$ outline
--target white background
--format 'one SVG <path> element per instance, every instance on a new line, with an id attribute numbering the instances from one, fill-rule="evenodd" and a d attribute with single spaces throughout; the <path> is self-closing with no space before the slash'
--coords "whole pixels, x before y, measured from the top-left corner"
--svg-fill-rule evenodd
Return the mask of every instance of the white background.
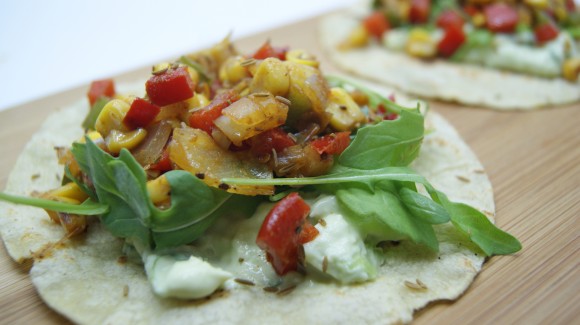
<path id="1" fill-rule="evenodd" d="M 234 39 L 290 23 L 353 4 L 356 0 L 245 0 L 241 1 L 227 0 L 167 0 L 163 1 L 145 0 L 52 0 L 0 0 L 0 110 L 80 85 L 87 84 L 92 80 L 129 71 L 194 50 L 210 46 L 232 31 Z"/>

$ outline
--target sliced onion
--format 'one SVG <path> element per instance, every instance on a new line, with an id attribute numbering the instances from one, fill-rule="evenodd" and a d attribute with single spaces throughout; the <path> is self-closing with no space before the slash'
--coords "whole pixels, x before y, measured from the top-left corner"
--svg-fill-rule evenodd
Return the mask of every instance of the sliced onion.
<path id="1" fill-rule="evenodd" d="M 146 168 L 150 165 L 156 162 L 156 160 L 160 157 L 167 142 L 172 132 L 172 124 L 167 119 L 154 124 L 147 128 L 147 137 L 143 140 L 141 144 L 132 151 L 133 156 L 140 164 Z"/>

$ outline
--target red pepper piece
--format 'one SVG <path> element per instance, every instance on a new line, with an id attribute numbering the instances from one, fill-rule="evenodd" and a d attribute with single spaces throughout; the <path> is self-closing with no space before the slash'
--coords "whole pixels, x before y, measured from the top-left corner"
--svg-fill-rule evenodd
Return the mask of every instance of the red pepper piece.
<path id="1" fill-rule="evenodd" d="M 463 18 L 456 10 L 448 9 L 449 10 L 444 10 L 439 16 L 436 21 L 436 25 L 441 28 L 445 29 L 452 25 L 462 27 L 464 23 L 464 19 Z"/>
<path id="2" fill-rule="evenodd" d="M 139 128 L 143 128 L 149 125 L 153 121 L 160 111 L 160 107 L 145 100 L 141 98 L 136 98 L 132 103 L 129 110 L 123 119 L 123 123 L 130 128 L 134 129 Z"/>
<path id="3" fill-rule="evenodd" d="M 350 131 L 342 131 L 344 132 L 333 133 L 314 140 L 311 142 L 311 146 L 320 154 L 329 154 L 333 155 L 342 153 L 346 149 L 350 143 Z"/>
<path id="4" fill-rule="evenodd" d="M 519 17 L 516 9 L 506 4 L 502 3 L 495 3 L 490 5 L 489 5 L 484 8 L 484 14 L 486 21 L 486 25 L 489 30 L 493 32 L 508 33 L 514 32 L 518 22 Z"/>
<path id="5" fill-rule="evenodd" d="M 559 31 L 558 27 L 554 23 L 550 21 L 545 22 L 540 24 L 534 28 L 534 33 L 536 40 L 537 44 L 543 44 L 558 37 Z"/>
<path id="6" fill-rule="evenodd" d="M 214 98 L 210 104 L 205 107 L 195 111 L 190 115 L 189 119 L 189 123 L 191 127 L 196 128 L 203 130 L 209 134 L 211 134 L 214 125 L 213 121 L 218 118 L 221 114 L 222 110 L 230 105 L 239 99 L 239 95 L 233 90 L 229 90 L 219 94 Z"/>
<path id="7" fill-rule="evenodd" d="M 259 231 L 256 241 L 258 246 L 266 251 L 267 257 L 278 275 L 283 275 L 296 270 L 303 259 L 301 247 L 299 240 L 299 230 L 310 211 L 308 204 L 295 192 L 293 192 L 277 203 L 266 217 Z"/>
<path id="8" fill-rule="evenodd" d="M 318 229 L 313 226 L 307 219 L 302 226 L 301 230 L 299 234 L 298 242 L 303 245 L 313 240 L 317 237 L 319 233 Z"/>
<path id="9" fill-rule="evenodd" d="M 439 42 L 437 46 L 438 54 L 444 57 L 448 57 L 452 56 L 461 45 L 465 42 L 466 38 L 465 34 L 461 25 L 455 25 L 453 24 L 448 26 L 445 30 L 443 37 Z"/>
<path id="10" fill-rule="evenodd" d="M 186 68 L 184 67 L 180 67 L 176 69 L 170 69 L 163 73 L 157 75 L 153 75 L 146 83 L 146 91 L 151 102 L 159 106 L 164 106 L 179 102 L 193 97 L 195 86 Z"/>
<path id="11" fill-rule="evenodd" d="M 271 46 L 270 42 L 266 41 L 251 57 L 258 60 L 262 60 L 271 57 L 277 58 L 281 60 L 285 60 L 286 58 L 286 53 L 288 50 L 288 48 L 276 47 Z"/>
<path id="12" fill-rule="evenodd" d="M 368 32 L 374 37 L 378 40 L 382 40 L 381 39 L 384 33 L 390 29 L 390 25 L 389 22 L 385 16 L 381 11 L 375 11 L 363 20 L 363 25 Z"/>
<path id="13" fill-rule="evenodd" d="M 160 157 L 155 163 L 150 165 L 148 169 L 155 170 L 161 172 L 165 172 L 169 171 L 173 169 L 173 166 L 170 158 L 169 151 L 165 148 L 162 153 Z"/>
<path id="14" fill-rule="evenodd" d="M 111 79 L 104 79 L 102 80 L 97 80 L 92 82 L 90 86 L 89 90 L 87 94 L 88 99 L 91 106 L 92 107 L 98 99 L 102 97 L 111 98 L 115 96 L 116 92 L 115 93 L 114 81 Z"/>
<path id="15" fill-rule="evenodd" d="M 425 23 L 428 21 L 431 8 L 431 0 L 411 0 L 409 15 L 409 19 L 411 23 L 416 24 L 420 24 Z"/>
<path id="16" fill-rule="evenodd" d="M 262 156 L 271 153 L 273 148 L 277 152 L 281 152 L 285 148 L 296 144 L 295 142 L 285 131 L 278 127 L 276 127 L 261 133 L 252 138 L 251 152 L 257 156 Z"/>

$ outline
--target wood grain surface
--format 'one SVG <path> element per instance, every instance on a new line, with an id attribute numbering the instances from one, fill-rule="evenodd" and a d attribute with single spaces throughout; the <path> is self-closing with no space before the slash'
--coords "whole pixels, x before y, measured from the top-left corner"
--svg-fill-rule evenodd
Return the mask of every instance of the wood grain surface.
<path id="1" fill-rule="evenodd" d="M 483 163 L 494 187 L 497 212 L 496 221 L 499 226 L 517 237 L 523 243 L 523 250 L 511 256 L 494 257 L 488 260 L 482 272 L 463 296 L 457 301 L 435 303 L 416 313 L 415 324 L 580 324 L 580 242 L 578 238 L 580 230 L 580 104 L 528 112 L 499 112 L 431 101 L 431 107 L 452 122 Z M 4 188 L 7 177 L 25 144 L 50 112 L 84 96 L 88 85 L 83 85 L 77 88 L 0 112 L 0 188 Z M 29 265 L 18 265 L 9 258 L 4 248 L 0 248 L 0 324 L 67 324 L 67 320 L 48 308 L 37 295 L 28 276 Z M 236 41 L 242 51 L 250 51 L 269 38 L 274 44 L 308 49 L 320 58 L 324 72 L 335 71 L 321 52 L 316 37 L 317 19 L 311 19 Z M 149 66 L 141 70 L 114 77 L 118 82 L 145 79 L 149 71 Z"/>

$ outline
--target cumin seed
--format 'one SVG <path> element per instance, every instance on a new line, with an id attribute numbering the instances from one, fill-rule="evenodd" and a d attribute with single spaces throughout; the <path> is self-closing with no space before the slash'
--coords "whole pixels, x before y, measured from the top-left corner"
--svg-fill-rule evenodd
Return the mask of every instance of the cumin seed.
<path id="1" fill-rule="evenodd" d="M 326 227 L 327 224 L 325 220 L 321 218 L 318 222 L 321 226 Z"/>
<path id="2" fill-rule="evenodd" d="M 416 278 L 416 283 L 423 289 L 425 290 L 429 288 L 421 281 L 422 280 L 417 279 Z"/>
<path id="3" fill-rule="evenodd" d="M 277 287 L 271 286 L 269 287 L 265 287 L 262 289 L 266 292 L 274 293 L 278 292 L 279 289 Z"/>
<path id="4" fill-rule="evenodd" d="M 327 256 L 324 256 L 322 263 L 322 272 L 325 273 L 327 272 L 328 264 L 328 260 Z"/>
<path id="5" fill-rule="evenodd" d="M 38 173 L 31 175 L 31 180 L 35 180 L 39 178 L 40 178 L 40 174 Z"/>
<path id="6" fill-rule="evenodd" d="M 258 61 L 255 59 L 251 58 L 246 60 L 245 60 L 240 63 L 240 66 L 244 67 L 252 65 L 256 63 Z"/>
<path id="7" fill-rule="evenodd" d="M 236 278 L 235 277 L 234 281 L 240 284 L 250 286 L 254 286 L 255 284 L 255 283 L 251 281 L 246 279 Z"/>
<path id="8" fill-rule="evenodd" d="M 284 97 L 280 96 L 276 96 L 275 99 L 284 104 L 288 106 L 292 105 L 291 104 L 291 101 L 288 99 Z"/>
<path id="9" fill-rule="evenodd" d="M 485 170 L 481 169 L 477 169 L 473 170 L 474 173 L 479 174 L 484 174 L 485 172 Z"/>
<path id="10" fill-rule="evenodd" d="M 415 290 L 425 290 L 420 285 L 414 282 L 406 281 L 404 281 L 404 285 L 409 288 Z"/>
<path id="11" fill-rule="evenodd" d="M 468 183 L 470 182 L 470 179 L 464 176 L 460 175 L 456 175 L 456 178 L 463 182 Z"/>
<path id="12" fill-rule="evenodd" d="M 128 285 L 124 285 L 123 290 L 123 297 L 128 297 L 129 293 L 129 287 Z"/>
<path id="13" fill-rule="evenodd" d="M 296 285 L 292 285 L 292 286 L 287 287 L 277 292 L 277 295 L 282 296 L 284 296 L 290 294 L 296 287 Z"/>
<path id="14" fill-rule="evenodd" d="M 266 97 L 270 96 L 270 93 L 266 92 L 260 92 L 252 94 L 254 97 Z"/>

